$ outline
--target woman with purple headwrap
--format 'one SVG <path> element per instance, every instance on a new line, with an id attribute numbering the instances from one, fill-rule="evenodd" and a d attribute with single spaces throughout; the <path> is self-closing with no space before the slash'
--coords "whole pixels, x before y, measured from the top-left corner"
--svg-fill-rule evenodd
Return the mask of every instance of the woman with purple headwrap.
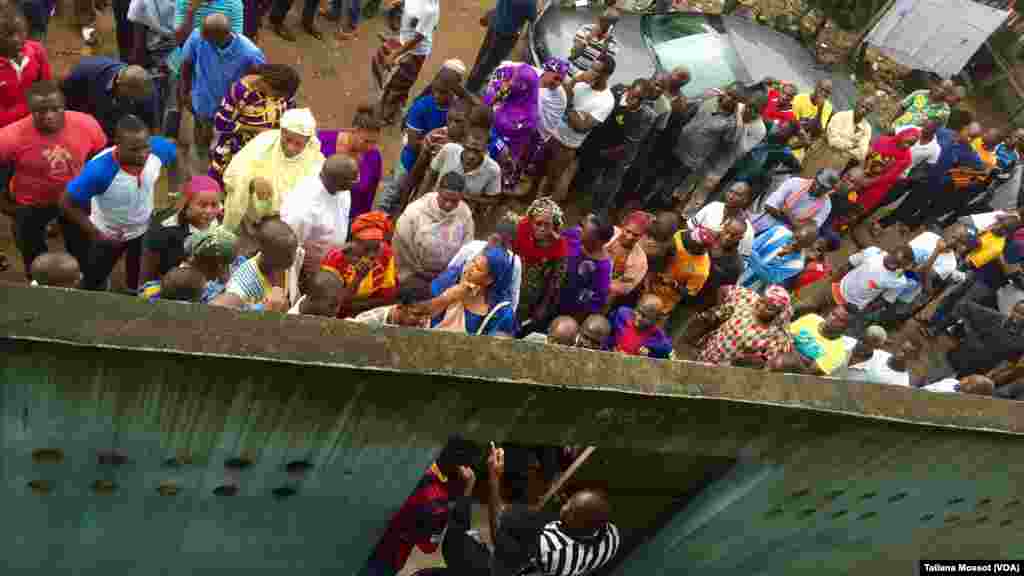
<path id="1" fill-rule="evenodd" d="M 495 117 L 489 154 L 501 165 L 503 177 L 503 190 L 514 191 L 524 173 L 535 174 L 536 165 L 543 161 L 541 153 L 547 140 L 557 125 L 558 119 L 564 114 L 567 98 L 561 83 L 570 68 L 567 61 L 553 58 L 546 61 L 542 70 L 524 63 L 504 62 L 494 73 L 485 93 L 484 102 L 494 107 Z"/>

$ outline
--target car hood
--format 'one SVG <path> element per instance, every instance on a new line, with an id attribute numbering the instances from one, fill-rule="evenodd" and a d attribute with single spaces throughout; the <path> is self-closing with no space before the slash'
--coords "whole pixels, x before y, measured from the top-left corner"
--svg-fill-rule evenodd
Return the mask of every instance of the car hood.
<path id="1" fill-rule="evenodd" d="M 555 4 L 543 13 L 531 30 L 532 50 L 540 62 L 552 56 L 564 57 L 570 53 L 576 31 L 583 25 L 595 23 L 601 11 L 593 9 L 563 9 Z M 654 56 L 646 45 L 641 32 L 641 18 L 631 15 L 626 15 L 615 25 L 614 34 L 619 47 L 615 57 L 616 69 L 610 80 L 611 85 L 622 83 L 627 84 L 638 78 L 651 78 L 655 73 Z"/>
<path id="2" fill-rule="evenodd" d="M 810 52 L 795 39 L 745 19 L 723 15 L 722 20 L 730 39 L 744 66 L 755 82 L 768 77 L 793 83 L 803 92 L 810 92 L 817 81 L 829 77 L 833 82 L 833 105 L 836 110 L 851 109 L 856 98 L 856 88 L 852 81 L 843 74 L 830 72 L 816 61 Z"/>

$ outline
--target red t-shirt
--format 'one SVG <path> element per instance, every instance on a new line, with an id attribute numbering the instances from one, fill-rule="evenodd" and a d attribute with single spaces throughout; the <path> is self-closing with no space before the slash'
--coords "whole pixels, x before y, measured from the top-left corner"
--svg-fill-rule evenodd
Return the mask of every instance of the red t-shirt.
<path id="1" fill-rule="evenodd" d="M 78 175 L 87 160 L 107 147 L 107 139 L 98 122 L 90 115 L 72 111 L 65 111 L 65 127 L 58 134 L 46 135 L 37 131 L 30 116 L 0 129 L 0 163 L 14 166 L 14 176 L 11 185 L 17 204 L 40 206 L 51 205 L 59 201 L 68 182 Z"/>

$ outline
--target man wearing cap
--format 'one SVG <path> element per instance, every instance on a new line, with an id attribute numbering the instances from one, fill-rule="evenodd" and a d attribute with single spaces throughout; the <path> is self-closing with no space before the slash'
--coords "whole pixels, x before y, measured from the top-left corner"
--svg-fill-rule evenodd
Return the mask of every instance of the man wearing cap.
<path id="1" fill-rule="evenodd" d="M 262 219 L 280 213 L 282 202 L 303 180 L 319 175 L 325 159 L 320 150 L 320 143 L 316 136 L 316 122 L 309 108 L 287 110 L 281 117 L 281 129 L 264 131 L 248 142 L 231 160 L 224 172 L 225 208 L 223 224 L 235 232 L 245 223 L 248 230 Z"/>
<path id="2" fill-rule="evenodd" d="M 836 189 L 840 180 L 839 172 L 831 169 L 821 169 L 813 179 L 794 177 L 787 179 L 765 199 L 762 212 L 752 219 L 755 234 L 759 235 L 773 226 L 781 224 L 792 229 L 800 222 L 813 221 L 816 228 L 824 224 L 832 209 L 831 195 Z"/>

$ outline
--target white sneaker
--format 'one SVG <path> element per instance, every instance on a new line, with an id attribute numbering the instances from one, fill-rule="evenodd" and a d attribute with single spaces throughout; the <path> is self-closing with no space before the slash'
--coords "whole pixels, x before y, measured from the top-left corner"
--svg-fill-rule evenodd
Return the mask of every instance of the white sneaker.
<path id="1" fill-rule="evenodd" d="M 97 42 L 98 36 L 96 28 L 93 26 L 88 26 L 81 29 L 82 38 L 84 43 L 89 46 L 94 46 Z"/>

